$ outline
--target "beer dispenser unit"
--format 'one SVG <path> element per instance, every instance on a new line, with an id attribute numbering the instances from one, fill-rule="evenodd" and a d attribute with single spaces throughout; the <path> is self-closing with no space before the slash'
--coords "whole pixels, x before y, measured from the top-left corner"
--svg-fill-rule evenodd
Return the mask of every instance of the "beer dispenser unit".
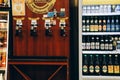
<path id="1" fill-rule="evenodd" d="M 22 18 L 14 18 L 15 21 L 16 19 L 16 31 L 15 35 L 18 36 L 22 36 L 22 27 L 23 25 L 22 20 L 24 20 L 24 17 L 20 17 Z"/>
<path id="2" fill-rule="evenodd" d="M 66 36 L 66 32 L 65 28 L 67 25 L 66 26 L 66 21 L 68 18 L 67 16 L 66 18 L 65 12 L 65 8 L 61 8 L 59 13 L 58 14 L 58 18 L 56 18 L 60 20 L 59 24 L 60 30 L 60 36 L 65 37 Z"/>
<path id="3" fill-rule="evenodd" d="M 45 21 L 44 25 L 46 30 L 45 31 L 45 35 L 48 36 L 52 36 L 52 32 L 51 27 L 55 25 L 56 25 L 56 20 L 53 20 L 54 16 L 54 12 L 48 12 L 48 14 L 47 15 L 43 15 L 43 18 L 41 19 L 45 20 Z"/>
<path id="4" fill-rule="evenodd" d="M 35 37 L 36 35 L 37 37 L 37 29 L 38 25 L 37 20 L 39 20 L 38 16 L 37 18 L 30 18 L 30 17 L 27 19 L 31 20 L 31 26 L 30 31 L 30 35 Z"/>

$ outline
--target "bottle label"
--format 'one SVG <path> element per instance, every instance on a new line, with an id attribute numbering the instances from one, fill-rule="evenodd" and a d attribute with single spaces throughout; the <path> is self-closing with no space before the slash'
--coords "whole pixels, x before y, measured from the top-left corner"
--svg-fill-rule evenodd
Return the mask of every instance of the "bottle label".
<path id="1" fill-rule="evenodd" d="M 103 31 L 106 31 L 106 25 L 103 25 Z"/>
<path id="2" fill-rule="evenodd" d="M 119 31 L 119 25 L 116 25 L 116 31 Z"/>
<path id="3" fill-rule="evenodd" d="M 90 31 L 94 31 L 94 25 L 90 25 Z"/>
<path id="4" fill-rule="evenodd" d="M 107 31 L 110 31 L 110 26 L 111 25 L 107 24 Z"/>
<path id="5" fill-rule="evenodd" d="M 103 66 L 102 68 L 102 72 L 105 73 L 107 73 L 107 66 Z"/>
<path id="6" fill-rule="evenodd" d="M 91 65 L 89 68 L 89 72 L 92 73 L 94 72 L 94 67 Z"/>
<path id="7" fill-rule="evenodd" d="M 112 44 L 109 44 L 109 50 L 112 50 L 112 46 L 113 48 Z"/>
<path id="8" fill-rule="evenodd" d="M 108 44 L 106 42 L 105 47 L 106 51 L 108 48 Z"/>
<path id="9" fill-rule="evenodd" d="M 99 49 L 99 42 L 96 42 L 96 46 L 95 44 L 96 49 Z"/>
<path id="10" fill-rule="evenodd" d="M 100 32 L 101 30 L 102 32 L 102 26 L 100 24 L 98 28 Z"/>
<path id="11" fill-rule="evenodd" d="M 111 31 L 115 31 L 115 26 L 113 25 L 115 24 L 111 25 Z"/>
<path id="12" fill-rule="evenodd" d="M 101 49 L 104 50 L 104 44 L 101 44 Z"/>
<path id="13" fill-rule="evenodd" d="M 86 27 L 86 31 L 89 32 L 89 27 L 91 26 L 87 25 Z"/>
<path id="14" fill-rule="evenodd" d="M 85 43 L 82 43 L 82 49 L 86 49 Z"/>
<path id="15" fill-rule="evenodd" d="M 119 66 L 117 65 L 115 66 L 114 67 L 114 73 L 120 73 L 119 70 Z"/>
<path id="16" fill-rule="evenodd" d="M 88 72 L 88 68 L 85 64 L 83 67 L 83 71 L 84 73 Z"/>
<path id="17" fill-rule="evenodd" d="M 108 73 L 113 73 L 113 65 L 108 65 Z"/>
<path id="18" fill-rule="evenodd" d="M 95 72 L 98 73 L 100 72 L 100 67 L 99 66 L 95 66 Z"/>
<path id="19" fill-rule="evenodd" d="M 85 32 L 86 31 L 85 27 L 87 26 L 83 25 L 82 28 L 83 26 L 83 31 Z"/>
<path id="20" fill-rule="evenodd" d="M 95 49 L 95 43 L 93 42 L 91 42 L 91 49 Z"/>
<path id="21" fill-rule="evenodd" d="M 116 48 L 117 43 L 114 39 L 113 43 L 113 47 L 114 45 Z"/>
<path id="22" fill-rule="evenodd" d="M 98 31 L 98 25 L 94 25 L 94 31 Z"/>
<path id="23" fill-rule="evenodd" d="M 90 43 L 86 43 L 86 49 L 90 49 Z"/>

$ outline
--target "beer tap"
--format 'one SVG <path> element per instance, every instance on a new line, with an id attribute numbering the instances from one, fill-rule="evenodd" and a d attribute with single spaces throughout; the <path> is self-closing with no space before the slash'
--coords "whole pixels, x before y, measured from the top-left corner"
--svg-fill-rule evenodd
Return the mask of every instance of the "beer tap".
<path id="1" fill-rule="evenodd" d="M 65 12 L 65 8 L 61 8 L 57 19 L 61 20 L 60 21 L 59 23 L 60 31 L 60 36 L 65 37 L 66 36 L 66 32 L 65 27 L 67 26 L 66 21 L 68 18 L 67 16 L 66 18 Z"/>
<path id="2" fill-rule="evenodd" d="M 29 18 L 27 19 L 31 20 L 31 24 L 30 31 L 30 35 L 35 37 L 36 35 L 37 37 L 37 26 L 38 28 L 37 20 L 39 20 L 39 18 Z"/>
<path id="3" fill-rule="evenodd" d="M 66 22 L 64 21 L 68 19 L 68 17 L 63 17 L 65 18 L 62 17 L 57 18 L 61 21 L 59 22 L 60 32 L 60 36 L 64 37 L 67 36 L 66 33 L 65 27 L 67 26 Z"/>
<path id="4" fill-rule="evenodd" d="M 45 29 L 46 27 L 45 35 L 48 36 L 52 36 L 51 26 L 52 26 L 49 20 L 46 20 L 45 23 Z"/>
<path id="5" fill-rule="evenodd" d="M 18 36 L 22 36 L 22 27 L 23 25 L 22 20 L 24 20 L 24 17 L 20 18 L 14 18 L 12 19 L 16 20 L 16 31 L 15 35 Z"/>
<path id="6" fill-rule="evenodd" d="M 52 36 L 52 32 L 51 27 L 55 25 L 56 25 L 56 21 L 54 20 L 53 19 L 53 15 L 52 17 L 50 16 L 49 18 L 49 15 L 43 15 L 43 18 L 41 19 L 45 20 L 45 21 L 44 25 L 46 30 L 45 31 L 45 35 L 48 36 Z"/>

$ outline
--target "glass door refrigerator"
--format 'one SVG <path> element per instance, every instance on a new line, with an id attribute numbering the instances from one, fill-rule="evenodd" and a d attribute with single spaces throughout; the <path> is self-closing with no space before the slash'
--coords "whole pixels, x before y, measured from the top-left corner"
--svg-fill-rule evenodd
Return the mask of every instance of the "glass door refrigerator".
<path id="1" fill-rule="evenodd" d="M 10 7 L 9 2 L 11 1 L 5 0 L 0 0 L 0 80 L 7 80 L 7 70 L 8 56 L 8 41 L 9 43 L 8 39 L 9 41 L 9 35 L 8 37 L 9 33 L 9 12 L 8 8 Z"/>
<path id="2" fill-rule="evenodd" d="M 120 80 L 120 1 L 118 0 L 84 0 L 79 2 L 79 77 L 80 75 L 79 80 Z"/>

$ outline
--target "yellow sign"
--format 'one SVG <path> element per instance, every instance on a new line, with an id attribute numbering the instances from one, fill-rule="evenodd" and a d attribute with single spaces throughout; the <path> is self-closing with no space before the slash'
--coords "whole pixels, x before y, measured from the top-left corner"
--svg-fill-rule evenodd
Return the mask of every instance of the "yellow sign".
<path id="1" fill-rule="evenodd" d="M 45 5 L 41 6 L 36 5 L 34 1 L 35 0 L 26 0 L 26 4 L 31 11 L 35 13 L 40 14 L 46 13 L 51 9 L 52 9 L 56 1 L 57 0 L 51 0 L 47 1 Z"/>
<path id="2" fill-rule="evenodd" d="M 120 0 L 83 0 L 82 4 L 85 5 L 98 5 L 101 4 L 99 5 L 104 4 L 120 4 Z"/>
<path id="3" fill-rule="evenodd" d="M 12 0 L 12 10 L 13 16 L 24 16 L 25 14 L 25 0 Z"/>

